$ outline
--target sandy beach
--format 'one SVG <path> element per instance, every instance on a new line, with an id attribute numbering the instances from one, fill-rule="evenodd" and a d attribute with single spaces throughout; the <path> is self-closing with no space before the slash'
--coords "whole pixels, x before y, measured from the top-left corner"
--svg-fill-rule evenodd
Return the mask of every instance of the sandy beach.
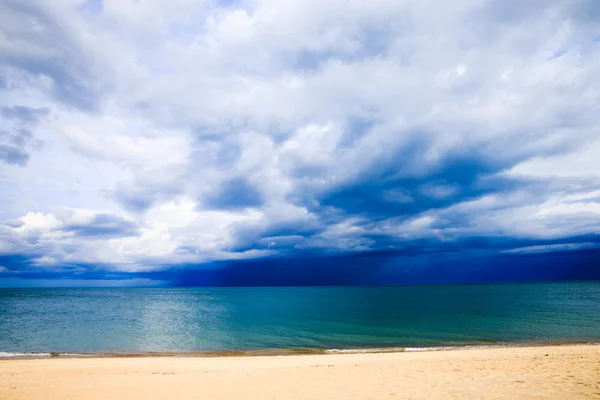
<path id="1" fill-rule="evenodd" d="M 59 399 L 203 399 L 430 399 L 434 398 L 487 399 L 563 399 L 600 398 L 600 345 L 565 345 L 538 347 L 473 349 L 416 352 L 243 357 L 174 357 L 47 359 L 0 361 L 0 399 L 46 400 Z"/>

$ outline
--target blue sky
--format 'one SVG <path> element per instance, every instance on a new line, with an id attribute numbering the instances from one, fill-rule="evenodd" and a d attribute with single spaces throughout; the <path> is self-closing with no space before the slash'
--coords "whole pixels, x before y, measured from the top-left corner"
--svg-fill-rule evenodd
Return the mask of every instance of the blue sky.
<path id="1" fill-rule="evenodd" d="M 600 3 L 594 0 L 374 1 L 257 0 L 253 1 L 65 0 L 43 1 L 4 0 L 0 4 L 0 286 L 95 285 L 99 286 L 172 285 L 449 283 L 499 280 L 600 279 Z"/>

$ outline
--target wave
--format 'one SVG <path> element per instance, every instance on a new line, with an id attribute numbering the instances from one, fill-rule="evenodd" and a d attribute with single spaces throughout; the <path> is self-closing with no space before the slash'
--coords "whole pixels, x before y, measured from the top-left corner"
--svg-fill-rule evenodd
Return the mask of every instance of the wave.
<path id="1" fill-rule="evenodd" d="M 71 358 L 92 357 L 105 357 L 109 358 L 118 357 L 227 357 L 262 356 L 310 355 L 329 354 L 359 354 L 382 353 L 417 352 L 442 351 L 476 349 L 523 347 L 554 346 L 584 344 L 593 344 L 600 345 L 600 337 L 591 339 L 569 340 L 549 340 L 518 342 L 509 342 L 481 344 L 447 345 L 423 347 L 397 347 L 351 348 L 342 349 L 336 348 L 327 349 L 317 348 L 293 348 L 283 349 L 279 348 L 255 350 L 223 350 L 219 351 L 143 352 L 105 352 L 87 353 L 65 352 L 8 352 L 0 351 L 0 359 L 15 358 L 42 358 L 67 357 Z"/>
<path id="2" fill-rule="evenodd" d="M 27 357 L 36 358 L 41 358 L 57 356 L 76 357 L 88 357 L 100 355 L 100 354 L 83 353 L 55 352 L 8 352 L 0 351 L 0 358 L 29 358 Z"/>

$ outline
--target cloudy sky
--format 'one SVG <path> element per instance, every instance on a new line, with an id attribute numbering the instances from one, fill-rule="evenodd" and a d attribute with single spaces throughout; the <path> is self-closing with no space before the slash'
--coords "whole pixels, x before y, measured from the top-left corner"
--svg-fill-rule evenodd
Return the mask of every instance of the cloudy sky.
<path id="1" fill-rule="evenodd" d="M 459 277 L 466 259 L 473 273 L 492 263 L 498 271 L 517 260 L 561 260 L 563 267 L 600 271 L 600 209 L 600 2 L 593 0 L 373 0 L 52 0 L 0 0 L 0 286 L 62 284 L 159 285 L 227 274 L 243 283 L 243 277 L 294 272 L 305 277 L 315 264 L 337 276 L 353 275 L 351 282 L 375 282 L 375 270 L 408 274 L 418 271 Z"/>

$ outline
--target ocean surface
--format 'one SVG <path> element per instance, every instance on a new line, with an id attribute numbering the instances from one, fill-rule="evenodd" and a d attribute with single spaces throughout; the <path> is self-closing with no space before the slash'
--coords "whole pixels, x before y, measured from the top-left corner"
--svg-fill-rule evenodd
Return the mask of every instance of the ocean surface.
<path id="1" fill-rule="evenodd" d="M 123 289 L 0 289 L 0 357 L 33 352 L 100 353 L 197 352 L 262 350 L 269 349 L 352 349 L 394 347 L 415 348 L 446 346 L 477 345 L 548 341 L 559 342 L 600 341 L 600 282 L 581 283 L 508 284 L 496 285 L 367 287 L 221 288 Z"/>

